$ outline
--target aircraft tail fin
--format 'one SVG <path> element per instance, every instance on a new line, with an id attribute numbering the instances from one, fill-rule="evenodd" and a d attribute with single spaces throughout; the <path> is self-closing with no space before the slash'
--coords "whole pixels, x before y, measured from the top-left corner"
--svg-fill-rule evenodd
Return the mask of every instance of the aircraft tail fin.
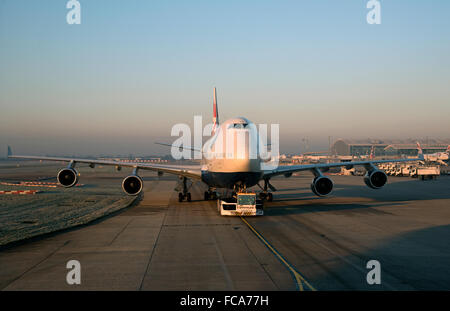
<path id="1" fill-rule="evenodd" d="M 12 155 L 12 151 L 10 146 L 8 144 L 7 151 L 7 157 L 13 156 Z"/>
<path id="2" fill-rule="evenodd" d="M 214 90 L 213 107 L 213 126 L 212 135 L 215 133 L 219 125 L 219 115 L 217 103 L 217 96 L 216 89 L 214 86 Z"/>
<path id="3" fill-rule="evenodd" d="M 418 157 L 421 159 L 424 159 L 423 151 L 419 142 L 415 143 L 417 144 L 418 153 Z"/>

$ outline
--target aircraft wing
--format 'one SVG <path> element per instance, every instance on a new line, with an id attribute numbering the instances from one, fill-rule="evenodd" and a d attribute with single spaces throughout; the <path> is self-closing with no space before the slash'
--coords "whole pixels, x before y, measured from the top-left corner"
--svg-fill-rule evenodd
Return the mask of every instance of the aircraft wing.
<path id="1" fill-rule="evenodd" d="M 307 164 L 303 165 L 281 166 L 277 168 L 272 170 L 264 171 L 263 179 L 267 179 L 277 175 L 290 174 L 294 172 L 319 169 L 325 169 L 333 167 L 340 167 L 344 166 L 348 167 L 359 166 L 371 167 L 375 164 L 384 163 L 409 162 L 416 161 L 423 161 L 423 155 L 419 154 L 419 158 L 407 159 L 378 160 L 364 161 L 341 162 L 331 163 Z"/>
<path id="2" fill-rule="evenodd" d="M 46 161 L 50 161 L 65 162 L 76 164 L 77 163 L 83 163 L 93 165 L 106 165 L 120 167 L 128 167 L 140 169 L 149 170 L 167 173 L 185 177 L 196 180 L 201 180 L 201 170 L 200 165 L 196 166 L 194 165 L 190 166 L 168 165 L 153 164 L 134 162 L 128 162 L 90 159 L 67 158 L 61 157 L 28 156 L 26 155 L 12 155 L 9 148 L 8 153 L 8 158 L 31 159 Z"/>

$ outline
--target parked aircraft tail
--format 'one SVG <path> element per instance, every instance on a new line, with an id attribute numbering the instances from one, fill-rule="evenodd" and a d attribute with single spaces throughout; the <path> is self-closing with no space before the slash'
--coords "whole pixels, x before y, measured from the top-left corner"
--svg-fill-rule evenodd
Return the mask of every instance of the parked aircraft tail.
<path id="1" fill-rule="evenodd" d="M 374 146 L 372 146 L 371 149 L 369 158 L 370 160 L 374 159 Z"/>
<path id="2" fill-rule="evenodd" d="M 424 159 L 423 151 L 419 142 L 415 143 L 417 144 L 418 153 L 418 157 L 422 159 Z"/>

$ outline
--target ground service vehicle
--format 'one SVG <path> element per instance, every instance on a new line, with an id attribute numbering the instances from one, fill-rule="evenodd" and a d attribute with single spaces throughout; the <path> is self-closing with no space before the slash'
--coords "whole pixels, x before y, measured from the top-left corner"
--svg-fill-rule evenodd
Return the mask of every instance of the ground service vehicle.
<path id="1" fill-rule="evenodd" d="M 218 210 L 221 215 L 228 216 L 263 216 L 263 203 L 255 193 L 245 193 L 236 193 L 236 195 L 228 198 L 220 198 L 217 200 Z"/>

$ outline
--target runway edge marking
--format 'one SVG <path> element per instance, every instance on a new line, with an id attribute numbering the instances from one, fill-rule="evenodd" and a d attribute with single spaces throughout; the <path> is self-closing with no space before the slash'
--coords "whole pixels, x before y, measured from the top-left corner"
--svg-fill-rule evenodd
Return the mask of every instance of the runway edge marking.
<path id="1" fill-rule="evenodd" d="M 316 290 L 298 271 L 279 253 L 262 235 L 241 216 L 241 219 L 249 228 L 264 244 L 279 260 L 283 265 L 285 265 L 294 277 L 296 283 L 296 287 L 300 290 L 298 291 L 304 291 L 303 283 L 305 284 L 308 289 L 312 291 L 316 291 Z"/>

